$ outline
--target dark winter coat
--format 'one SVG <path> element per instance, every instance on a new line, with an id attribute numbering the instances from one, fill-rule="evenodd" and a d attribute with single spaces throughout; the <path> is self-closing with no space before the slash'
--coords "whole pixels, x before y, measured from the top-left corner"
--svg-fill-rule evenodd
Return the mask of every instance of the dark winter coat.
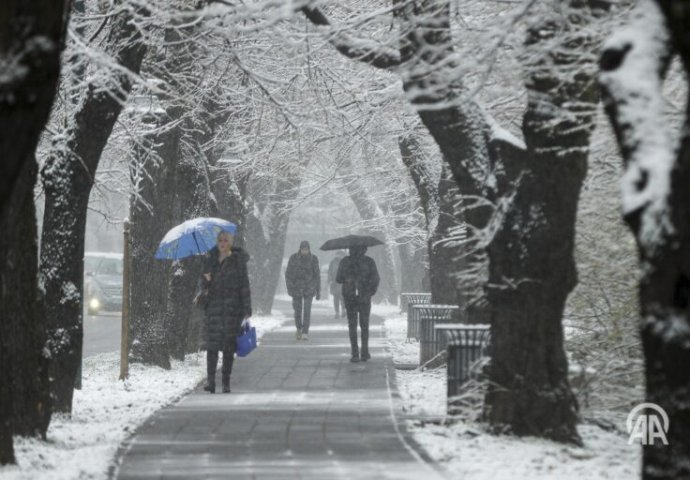
<path id="1" fill-rule="evenodd" d="M 248 253 L 242 249 L 233 247 L 229 256 L 219 263 L 217 247 L 210 251 L 205 262 L 204 273 L 211 273 L 210 283 L 202 276 L 202 288 L 206 288 L 208 292 L 205 309 L 205 316 L 202 328 L 202 350 L 229 350 L 234 344 L 243 319 L 251 315 L 251 303 L 247 264 L 249 257 Z"/>
<path id="2" fill-rule="evenodd" d="M 314 254 L 302 255 L 298 252 L 290 256 L 285 274 L 286 287 L 289 295 L 293 297 L 308 296 L 320 296 L 320 274 L 318 258 Z M 302 242 L 308 244 L 307 242 Z"/>
<path id="3" fill-rule="evenodd" d="M 375 262 L 372 258 L 367 256 L 362 253 L 352 254 L 352 253 L 341 260 L 336 277 L 336 282 L 342 285 L 342 294 L 345 300 L 351 300 L 358 297 L 361 299 L 370 299 L 377 291 L 380 279 Z"/>

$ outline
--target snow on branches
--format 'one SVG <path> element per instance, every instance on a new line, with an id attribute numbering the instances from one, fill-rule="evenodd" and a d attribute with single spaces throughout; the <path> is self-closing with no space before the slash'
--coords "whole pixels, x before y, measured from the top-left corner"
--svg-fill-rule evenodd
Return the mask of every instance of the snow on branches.
<path id="1" fill-rule="evenodd" d="M 652 256 L 659 245 L 673 229 L 668 216 L 668 200 L 671 174 L 675 159 L 675 144 L 670 130 L 664 127 L 664 101 L 662 90 L 665 71 L 668 67 L 671 53 L 669 39 L 662 13 L 654 1 L 645 0 L 640 3 L 629 26 L 618 32 L 606 42 L 601 60 L 601 71 L 600 82 L 603 88 L 605 109 L 611 118 L 625 162 L 625 170 L 622 180 L 623 212 L 627 222 L 636 230 L 639 243 L 648 255 Z"/>

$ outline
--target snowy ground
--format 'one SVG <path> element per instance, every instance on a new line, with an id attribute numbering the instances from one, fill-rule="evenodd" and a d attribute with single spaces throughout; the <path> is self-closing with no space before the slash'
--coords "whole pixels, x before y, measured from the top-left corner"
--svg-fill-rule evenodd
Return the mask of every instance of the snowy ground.
<path id="1" fill-rule="evenodd" d="M 135 364 L 130 366 L 130 378 L 124 382 L 118 381 L 119 369 L 119 353 L 102 354 L 86 358 L 83 365 L 83 389 L 75 392 L 72 417 L 54 415 L 49 428 L 46 441 L 15 437 L 15 449 L 18 465 L 0 468 L 0 480 L 29 480 L 106 479 L 119 445 L 129 436 L 152 414 L 162 407 L 178 400 L 200 382 L 205 374 L 205 357 L 203 352 L 186 356 L 185 362 L 173 361 L 171 371 Z M 280 326 L 285 320 L 281 313 L 267 317 L 253 317 L 252 322 L 259 336 Z"/>
<path id="2" fill-rule="evenodd" d="M 430 421 L 409 421 L 408 426 L 415 438 L 446 471 L 451 478 L 462 478 L 466 480 L 540 479 L 579 480 L 636 478 L 640 478 L 640 447 L 627 444 L 628 437 L 619 433 L 606 431 L 595 425 L 581 425 L 578 430 L 585 444 L 583 448 L 567 446 L 535 438 L 520 438 L 490 435 L 483 424 L 469 420 L 463 420 L 442 424 L 437 420 L 446 418 L 446 372 L 445 367 L 430 371 L 396 370 L 397 382 L 406 412 Z M 396 363 L 418 363 L 418 342 L 406 342 L 406 320 L 397 307 L 375 307 L 373 312 L 386 318 L 385 328 L 390 350 Z M 624 431 L 625 417 L 607 419 Z"/>

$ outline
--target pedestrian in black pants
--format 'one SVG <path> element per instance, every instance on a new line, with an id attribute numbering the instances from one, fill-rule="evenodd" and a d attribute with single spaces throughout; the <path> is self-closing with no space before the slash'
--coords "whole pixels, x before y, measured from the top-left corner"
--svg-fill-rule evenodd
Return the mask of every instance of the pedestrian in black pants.
<path id="1" fill-rule="evenodd" d="M 351 346 L 351 362 L 367 361 L 371 358 L 368 347 L 369 333 L 369 320 L 371 308 L 371 297 L 376 293 L 380 279 L 375 262 L 372 258 L 365 255 L 367 248 L 363 246 L 349 248 L 349 255 L 341 260 L 336 277 L 336 282 L 342 285 L 342 293 L 347 314 L 349 335 Z M 361 352 L 358 345 L 357 327 L 358 323 L 361 331 Z"/>
<path id="2" fill-rule="evenodd" d="M 302 241 L 297 253 L 293 254 L 289 259 L 285 274 L 286 285 L 288 293 L 292 298 L 294 313 L 297 340 L 308 340 L 308 335 L 310 324 L 311 307 L 313 298 L 320 299 L 320 274 L 318 258 L 311 253 L 308 241 Z"/>
<path id="3" fill-rule="evenodd" d="M 204 389 L 214 394 L 216 390 L 215 380 L 219 351 L 223 352 L 222 373 L 222 393 L 230 393 L 230 379 L 236 347 L 236 338 L 244 324 L 251 315 L 251 298 L 247 267 L 249 256 L 243 249 L 233 247 L 233 235 L 222 230 L 217 236 L 217 245 L 208 253 L 200 282 L 200 292 L 195 299 L 195 303 L 204 308 L 205 316 L 202 325 L 202 349 L 207 351 L 207 381 Z"/>

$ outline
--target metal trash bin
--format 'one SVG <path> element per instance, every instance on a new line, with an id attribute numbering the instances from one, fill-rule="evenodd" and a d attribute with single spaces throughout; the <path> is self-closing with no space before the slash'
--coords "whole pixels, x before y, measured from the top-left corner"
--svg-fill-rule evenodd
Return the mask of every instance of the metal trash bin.
<path id="1" fill-rule="evenodd" d="M 446 339 L 444 333 L 436 331 L 435 326 L 441 323 L 455 323 L 453 319 L 459 317 L 452 313 L 460 311 L 457 305 L 431 305 L 416 305 L 412 307 L 418 320 L 420 351 L 420 365 L 424 364 L 443 351 L 446 347 Z"/>
<path id="2" fill-rule="evenodd" d="M 461 387 L 474 375 L 473 368 L 484 357 L 489 356 L 490 340 L 491 340 L 490 325 L 484 324 L 471 325 L 461 324 L 439 324 L 436 328 L 438 332 L 443 334 L 446 338 L 448 359 L 447 360 L 447 388 L 448 410 L 451 414 L 454 400 L 461 392 Z"/>
<path id="3" fill-rule="evenodd" d="M 417 313 L 411 308 L 415 305 L 419 305 L 430 304 L 431 300 L 431 293 L 405 293 L 400 296 L 405 299 L 407 314 L 407 338 L 410 339 L 412 338 L 419 339 L 419 329 L 418 320 L 414 315 Z"/>

